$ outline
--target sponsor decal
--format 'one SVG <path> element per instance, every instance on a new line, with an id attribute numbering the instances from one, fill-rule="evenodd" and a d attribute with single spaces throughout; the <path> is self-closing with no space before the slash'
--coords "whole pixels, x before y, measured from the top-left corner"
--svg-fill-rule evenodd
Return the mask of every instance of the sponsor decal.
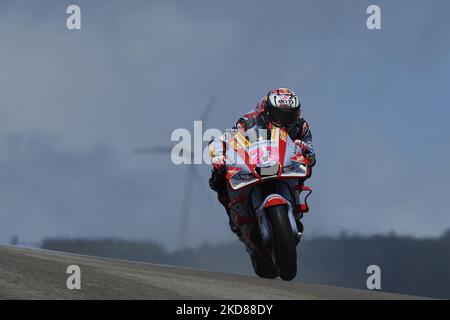
<path id="1" fill-rule="evenodd" d="M 241 168 L 231 167 L 229 167 L 227 171 L 226 178 L 226 179 L 230 179 L 235 175 L 241 170 Z"/>
<path id="2" fill-rule="evenodd" d="M 295 162 L 299 162 L 302 163 L 306 160 L 305 159 L 301 154 L 297 154 L 297 155 L 291 158 L 290 159 Z"/>
<path id="3" fill-rule="evenodd" d="M 237 151 L 240 149 L 240 145 L 239 144 L 236 140 L 237 139 L 232 139 L 230 142 L 231 145 L 234 150 Z"/>

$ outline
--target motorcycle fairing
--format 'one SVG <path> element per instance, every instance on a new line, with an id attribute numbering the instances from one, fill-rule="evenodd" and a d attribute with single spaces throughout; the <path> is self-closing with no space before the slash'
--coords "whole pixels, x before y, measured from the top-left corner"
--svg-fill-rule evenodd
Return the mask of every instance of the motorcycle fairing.
<path id="1" fill-rule="evenodd" d="M 307 160 L 301 155 L 301 150 L 290 138 L 284 129 L 275 128 L 271 130 L 270 139 L 261 139 L 259 135 L 260 131 L 267 131 L 264 129 L 255 129 L 252 134 L 256 137 L 255 141 L 251 142 L 239 131 L 229 136 L 227 142 L 226 158 L 227 170 L 232 173 L 227 175 L 228 186 L 233 190 L 249 187 L 255 184 L 261 183 L 266 180 L 276 178 L 280 179 L 303 178 L 308 175 L 308 171 Z"/>

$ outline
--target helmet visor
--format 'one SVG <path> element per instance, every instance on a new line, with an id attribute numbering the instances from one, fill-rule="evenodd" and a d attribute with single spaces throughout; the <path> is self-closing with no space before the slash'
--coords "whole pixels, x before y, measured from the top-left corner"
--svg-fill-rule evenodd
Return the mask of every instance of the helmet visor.
<path id="1" fill-rule="evenodd" d="M 271 122 L 278 127 L 289 127 L 295 125 L 299 116 L 299 112 L 300 108 L 299 107 L 295 108 L 289 108 L 283 109 L 279 108 L 269 107 L 268 110 L 268 117 L 270 122 Z"/>

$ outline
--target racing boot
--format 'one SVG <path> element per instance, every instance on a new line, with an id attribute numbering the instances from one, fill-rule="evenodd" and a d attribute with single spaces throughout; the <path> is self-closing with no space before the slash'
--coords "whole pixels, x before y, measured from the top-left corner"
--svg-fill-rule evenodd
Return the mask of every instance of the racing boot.
<path id="1" fill-rule="evenodd" d="M 210 188 L 216 192 L 217 192 L 218 200 L 223 206 L 227 214 L 229 220 L 229 224 L 231 231 L 239 237 L 241 236 L 241 232 L 239 226 L 235 224 L 231 216 L 231 212 L 228 206 L 229 202 L 228 192 L 227 189 L 225 177 L 225 170 L 221 169 L 222 170 L 213 170 L 211 177 L 209 181 Z"/>
<path id="2" fill-rule="evenodd" d="M 299 243 L 303 234 L 304 230 L 304 226 L 300 219 L 301 219 L 303 215 L 302 214 L 299 218 L 295 218 L 296 226 L 297 224 L 298 233 L 296 237 L 297 243 Z"/>

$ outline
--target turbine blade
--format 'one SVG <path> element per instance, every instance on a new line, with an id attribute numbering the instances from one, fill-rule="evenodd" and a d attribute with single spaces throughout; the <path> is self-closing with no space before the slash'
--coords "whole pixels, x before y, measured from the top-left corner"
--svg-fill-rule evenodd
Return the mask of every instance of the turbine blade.
<path id="1" fill-rule="evenodd" d="M 212 195 L 211 190 L 208 186 L 207 188 L 207 180 L 205 180 L 197 169 L 195 165 L 194 164 L 192 171 L 192 176 L 198 180 L 200 185 L 204 188 L 204 191 L 208 198 L 209 197 L 210 199 L 211 193 Z"/>
<path id="2" fill-rule="evenodd" d="M 216 97 L 215 95 L 211 97 L 207 105 L 206 106 L 204 111 L 200 119 L 204 124 L 208 119 L 211 113 L 215 106 L 217 99 L 217 95 Z"/>

